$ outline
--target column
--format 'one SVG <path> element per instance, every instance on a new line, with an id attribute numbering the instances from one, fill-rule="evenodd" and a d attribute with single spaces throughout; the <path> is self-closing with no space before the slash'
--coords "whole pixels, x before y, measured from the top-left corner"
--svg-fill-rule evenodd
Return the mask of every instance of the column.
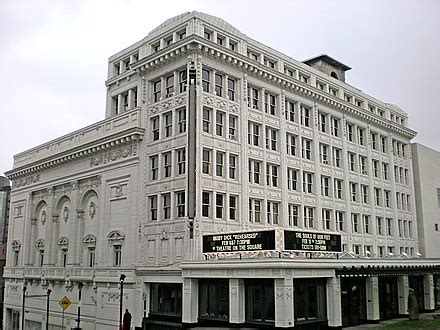
<path id="1" fill-rule="evenodd" d="M 293 290 L 293 280 L 288 278 L 275 278 L 274 282 L 275 300 L 275 327 L 281 327 L 286 328 L 294 326 L 294 313 Z"/>
<path id="2" fill-rule="evenodd" d="M 133 102 L 133 91 L 134 90 L 130 89 L 128 91 L 128 109 L 126 110 L 131 109 L 137 105 L 134 105 Z"/>
<path id="3" fill-rule="evenodd" d="M 82 249 L 83 231 L 84 221 L 84 210 L 78 209 L 77 212 L 77 217 L 75 225 L 75 231 L 72 232 L 77 236 L 73 238 L 76 239 L 77 244 L 74 258 L 75 262 L 76 265 L 80 265 L 82 260 Z"/>
<path id="4" fill-rule="evenodd" d="M 341 297 L 341 293 L 340 278 L 338 277 L 328 278 L 326 286 L 327 296 L 327 309 L 328 327 L 342 327 L 342 314 Z"/>
<path id="5" fill-rule="evenodd" d="M 182 323 L 197 323 L 198 315 L 198 280 L 190 278 L 184 278 L 183 283 L 183 289 L 182 312 Z"/>
<path id="6" fill-rule="evenodd" d="M 366 280 L 366 287 L 367 309 L 367 321 L 376 323 L 380 321 L 379 300 L 378 286 L 379 286 L 377 277 L 368 277 Z M 386 305 L 384 308 L 388 308 Z"/>
<path id="7" fill-rule="evenodd" d="M 54 222 L 49 220 L 52 219 L 53 211 L 53 205 L 54 193 L 53 188 L 48 188 L 47 210 L 46 219 L 45 243 L 44 260 L 44 265 L 54 265 L 53 258 L 53 234 Z"/>
<path id="8" fill-rule="evenodd" d="M 50 242 L 49 243 L 46 239 L 46 244 L 51 251 L 52 256 L 51 263 L 53 265 L 57 265 L 58 261 L 58 247 L 57 243 L 59 234 L 59 216 L 57 213 L 56 215 L 52 215 L 52 227 L 53 225 L 52 233 L 52 237 Z"/>
<path id="9" fill-rule="evenodd" d="M 115 114 L 117 114 L 121 113 L 123 108 L 123 103 L 122 94 L 118 94 L 117 97 L 117 105 L 118 113 Z"/>
<path id="10" fill-rule="evenodd" d="M 423 279 L 424 285 L 424 300 L 425 310 L 430 311 L 434 311 L 435 309 L 434 285 L 434 283 L 433 274 L 425 274 Z"/>
<path id="11" fill-rule="evenodd" d="M 245 288 L 243 279 L 230 279 L 229 282 L 229 323 L 236 323 L 240 324 L 245 322 Z"/>
<path id="12" fill-rule="evenodd" d="M 68 260 L 68 265 L 76 265 L 76 259 L 78 242 L 75 236 L 77 224 L 78 224 L 77 217 L 75 217 L 73 210 L 77 209 L 79 205 L 79 185 L 78 180 L 72 183 L 71 206 L 71 211 L 72 209 L 71 215 L 69 221 L 69 232 L 72 234 L 69 239 Z M 82 241 L 81 244 L 82 246 Z"/>
<path id="13" fill-rule="evenodd" d="M 37 223 L 38 219 L 36 217 L 32 217 L 30 221 L 30 228 L 31 226 L 30 233 L 30 241 L 21 243 L 24 244 L 22 245 L 26 244 L 27 256 L 27 264 L 32 266 L 35 262 L 35 251 L 36 249 L 35 244 L 37 232 Z"/>
<path id="14" fill-rule="evenodd" d="M 403 275 L 398 277 L 398 281 L 399 311 L 399 315 L 408 315 L 408 304 L 409 284 L 409 280 L 407 275 Z"/>

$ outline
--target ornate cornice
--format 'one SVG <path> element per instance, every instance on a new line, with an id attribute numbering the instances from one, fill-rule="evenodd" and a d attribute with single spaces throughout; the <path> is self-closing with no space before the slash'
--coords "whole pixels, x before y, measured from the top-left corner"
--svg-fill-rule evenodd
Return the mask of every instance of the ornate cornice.
<path id="1" fill-rule="evenodd" d="M 144 135 L 145 129 L 138 127 L 133 127 L 124 131 L 104 137 L 100 139 L 78 146 L 61 153 L 57 153 L 41 160 L 14 169 L 5 173 L 14 183 L 19 179 L 23 177 L 31 176 L 43 171 L 69 163 L 76 160 L 91 156 L 99 152 L 113 149 L 141 140 Z"/>

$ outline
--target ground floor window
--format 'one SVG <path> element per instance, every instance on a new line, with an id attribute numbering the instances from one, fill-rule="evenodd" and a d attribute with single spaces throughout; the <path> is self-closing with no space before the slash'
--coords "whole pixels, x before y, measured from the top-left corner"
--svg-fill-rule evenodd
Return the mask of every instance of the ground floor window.
<path id="1" fill-rule="evenodd" d="M 208 319 L 228 321 L 229 317 L 229 279 L 210 279 L 208 280 L 199 280 L 199 319 Z"/>
<path id="2" fill-rule="evenodd" d="M 304 322 L 326 320 L 326 285 L 325 280 L 313 280 L 299 279 L 294 281 L 294 314 L 296 322 Z"/>
<path id="3" fill-rule="evenodd" d="M 245 288 L 246 322 L 271 323 L 275 322 L 274 290 L 274 283 L 273 279 L 257 279 L 253 280 L 245 280 Z"/>
<path id="4" fill-rule="evenodd" d="M 182 283 L 151 283 L 150 308 L 150 314 L 159 314 L 173 316 L 182 316 Z"/>
<path id="5" fill-rule="evenodd" d="M 7 324 L 8 324 L 7 328 L 13 330 L 19 330 L 20 324 L 20 313 L 18 310 L 8 309 L 7 310 Z"/>

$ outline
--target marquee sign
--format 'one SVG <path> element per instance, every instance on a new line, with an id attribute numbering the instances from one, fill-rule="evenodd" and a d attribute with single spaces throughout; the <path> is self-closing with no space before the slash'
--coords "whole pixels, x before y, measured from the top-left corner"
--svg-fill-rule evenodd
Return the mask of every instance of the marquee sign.
<path id="1" fill-rule="evenodd" d="M 266 251 L 275 250 L 275 230 L 269 230 L 265 231 L 242 232 L 230 233 L 222 233 L 210 235 L 203 235 L 202 252 L 205 253 L 217 253 L 224 252 L 228 253 L 235 252 L 245 252 Z"/>
<path id="2" fill-rule="evenodd" d="M 299 251 L 322 252 L 342 252 L 341 239 L 341 235 L 335 234 L 326 233 L 306 232 L 292 231 L 284 230 L 284 250 L 288 251 L 291 250 Z"/>

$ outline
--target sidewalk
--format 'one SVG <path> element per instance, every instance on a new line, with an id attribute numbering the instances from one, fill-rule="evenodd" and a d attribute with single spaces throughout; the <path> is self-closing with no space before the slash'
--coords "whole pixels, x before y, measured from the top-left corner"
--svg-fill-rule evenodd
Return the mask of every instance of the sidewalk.
<path id="1" fill-rule="evenodd" d="M 343 329 L 351 330 L 362 329 L 375 328 L 379 327 L 383 325 L 388 325 L 396 323 L 400 321 L 408 320 L 409 318 L 407 317 L 403 317 L 405 318 L 398 318 L 389 320 L 381 321 L 380 323 L 370 324 L 364 324 L 351 327 L 347 327 Z M 440 311 L 433 311 L 435 312 L 427 313 L 421 313 L 420 315 L 420 319 L 433 319 L 436 315 L 440 315 Z"/>

